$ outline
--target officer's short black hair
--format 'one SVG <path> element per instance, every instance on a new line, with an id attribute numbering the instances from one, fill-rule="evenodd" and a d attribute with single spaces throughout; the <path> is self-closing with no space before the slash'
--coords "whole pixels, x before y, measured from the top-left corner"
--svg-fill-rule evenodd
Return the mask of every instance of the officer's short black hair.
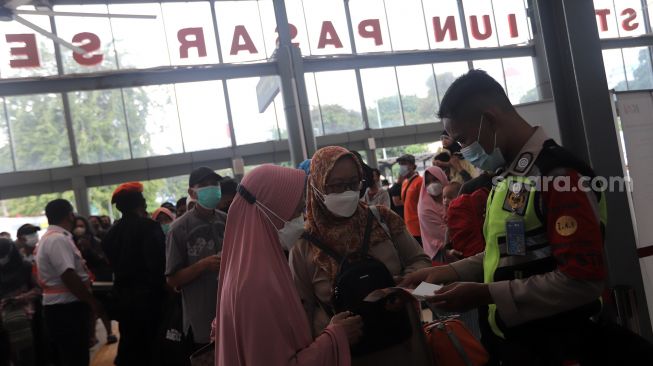
<path id="1" fill-rule="evenodd" d="M 73 212 L 73 208 L 72 204 L 68 201 L 64 199 L 55 199 L 47 204 L 45 208 L 45 213 L 48 220 L 49 225 L 56 225 L 60 223 L 65 219 Z"/>
<path id="2" fill-rule="evenodd" d="M 499 107 L 504 110 L 514 110 L 514 109 L 503 87 L 483 70 L 474 69 L 456 79 L 449 88 L 442 99 L 438 113 L 438 117 L 442 119 L 447 118 L 457 120 L 461 120 L 471 118 L 479 118 L 483 110 L 488 107 L 493 106 Z"/>

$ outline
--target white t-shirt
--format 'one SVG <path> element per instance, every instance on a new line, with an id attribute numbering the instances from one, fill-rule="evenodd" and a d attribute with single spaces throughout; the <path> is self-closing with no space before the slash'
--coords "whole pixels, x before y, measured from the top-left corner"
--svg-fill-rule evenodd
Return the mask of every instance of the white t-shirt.
<path id="1" fill-rule="evenodd" d="M 64 304 L 79 301 L 77 297 L 70 292 L 65 290 L 65 286 L 62 281 L 60 276 L 68 269 L 74 269 L 83 282 L 89 282 L 89 276 L 86 270 L 84 261 L 79 251 L 76 247 L 73 241 L 72 236 L 67 230 L 55 225 L 51 225 L 41 239 L 37 245 L 36 261 L 37 265 L 39 283 L 44 283 L 43 305 Z M 57 293 L 48 293 L 47 288 L 58 289 Z"/>

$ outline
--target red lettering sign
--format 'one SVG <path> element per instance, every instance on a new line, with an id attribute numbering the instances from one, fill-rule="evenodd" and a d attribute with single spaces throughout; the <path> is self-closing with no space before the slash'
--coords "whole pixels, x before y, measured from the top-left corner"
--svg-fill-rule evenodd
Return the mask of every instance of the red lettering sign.
<path id="1" fill-rule="evenodd" d="M 611 13 L 610 9 L 596 9 L 595 12 L 596 16 L 600 17 L 599 18 L 599 30 L 603 32 L 608 31 L 607 19 L 607 15 Z"/>
<path id="2" fill-rule="evenodd" d="M 517 23 L 516 16 L 515 14 L 509 14 L 508 16 L 509 30 L 511 39 L 512 38 L 516 38 L 520 35 L 519 34 Z"/>
<path id="3" fill-rule="evenodd" d="M 623 16 L 627 15 L 627 16 L 622 22 L 622 28 L 626 31 L 632 31 L 636 30 L 639 26 L 639 22 L 633 22 L 637 17 L 637 13 L 634 9 L 630 8 L 626 8 L 621 12 L 621 16 Z"/>
<path id="4" fill-rule="evenodd" d="M 10 68 L 16 68 L 39 67 L 40 63 L 36 41 L 35 34 L 6 34 L 5 38 L 8 43 L 17 43 L 19 42 L 24 43 L 24 47 L 14 47 L 10 48 L 10 56 L 25 56 L 24 58 L 14 59 L 10 60 Z"/>
<path id="5" fill-rule="evenodd" d="M 72 40 L 73 43 L 78 43 L 78 46 L 86 51 L 87 53 L 83 55 L 75 52 L 73 52 L 73 57 L 76 62 L 81 65 L 86 66 L 93 66 L 101 63 L 103 59 L 103 54 L 95 54 L 91 55 L 91 53 L 100 49 L 101 45 L 100 38 L 96 34 L 88 32 L 83 32 L 75 35 Z"/>
<path id="6" fill-rule="evenodd" d="M 318 43 L 318 49 L 324 49 L 327 45 L 331 45 L 337 48 L 344 48 L 335 29 L 331 21 L 323 21 L 321 31 Z"/>
<path id="7" fill-rule="evenodd" d="M 479 26 L 477 16 L 470 16 L 470 20 L 471 32 L 472 36 L 477 40 L 481 41 L 489 38 L 492 34 L 492 29 L 489 15 L 483 15 L 484 29 L 484 33 L 480 33 Z"/>
<path id="8" fill-rule="evenodd" d="M 298 31 L 295 25 L 288 23 L 289 25 L 290 41 L 294 40 L 298 34 Z M 300 42 L 293 42 L 292 44 L 295 46 L 299 47 Z M 279 43 L 279 37 L 277 37 L 275 43 L 278 47 Z M 275 27 L 275 32 L 278 33 L 278 29 L 276 28 Z"/>
<path id="9" fill-rule="evenodd" d="M 203 28 L 198 27 L 196 28 L 186 28 L 179 30 L 177 34 L 177 38 L 180 43 L 179 52 L 181 58 L 189 58 L 189 49 L 196 48 L 198 53 L 198 57 L 206 57 L 207 55 L 206 46 L 204 37 Z M 189 40 L 189 36 L 193 37 Z"/>
<path id="10" fill-rule="evenodd" d="M 435 42 L 442 42 L 446 36 L 447 32 L 450 34 L 450 40 L 454 41 L 458 40 L 457 31 L 455 21 L 455 16 L 448 16 L 443 26 L 442 24 L 441 26 L 440 17 L 438 16 L 432 18 L 434 28 Z"/>
<path id="11" fill-rule="evenodd" d="M 231 46 L 230 55 L 236 55 L 242 51 L 247 51 L 252 54 L 258 53 L 258 52 L 251 38 L 246 29 L 243 25 L 237 25 L 235 27 Z M 242 37 L 243 43 L 239 43 Z"/>
<path id="12" fill-rule="evenodd" d="M 379 19 L 367 19 L 361 21 L 358 25 L 358 29 L 359 35 L 363 38 L 370 38 L 374 39 L 374 45 L 378 46 L 383 44 L 382 35 L 380 27 L 380 23 Z"/>

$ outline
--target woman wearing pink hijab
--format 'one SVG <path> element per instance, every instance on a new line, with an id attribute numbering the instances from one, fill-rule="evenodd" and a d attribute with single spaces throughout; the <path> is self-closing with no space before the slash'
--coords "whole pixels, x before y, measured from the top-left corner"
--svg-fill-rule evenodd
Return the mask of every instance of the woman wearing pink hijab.
<path id="1" fill-rule="evenodd" d="M 222 266 L 220 272 L 218 304 L 215 326 L 216 357 L 215 366 L 261 366 L 274 365 L 349 366 L 351 362 L 349 344 L 354 342 L 361 336 L 362 322 L 360 317 L 347 313 L 338 314 L 321 335 L 313 339 L 308 321 L 297 293 L 283 249 L 290 249 L 304 230 L 303 217 L 304 197 L 306 176 L 303 171 L 270 165 L 264 165 L 252 171 L 243 180 L 229 212 L 222 254 Z"/>
<path id="2" fill-rule="evenodd" d="M 446 210 L 443 201 L 442 191 L 445 186 L 449 183 L 446 175 L 442 169 L 436 166 L 433 166 L 426 169 L 426 170 L 418 204 L 418 214 L 423 243 L 424 251 L 429 257 L 433 258 L 438 256 L 440 259 L 445 252 L 441 251 L 445 245 L 446 221 Z"/>

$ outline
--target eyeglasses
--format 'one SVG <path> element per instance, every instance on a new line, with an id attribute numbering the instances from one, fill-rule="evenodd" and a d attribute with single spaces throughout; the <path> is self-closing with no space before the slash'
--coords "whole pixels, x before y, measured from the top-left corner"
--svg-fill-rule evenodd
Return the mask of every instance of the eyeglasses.
<path id="1" fill-rule="evenodd" d="M 355 182 L 350 182 L 342 183 L 328 184 L 324 185 L 329 193 L 342 193 L 346 191 L 360 191 L 362 187 L 363 182 L 362 181 L 359 181 Z"/>

